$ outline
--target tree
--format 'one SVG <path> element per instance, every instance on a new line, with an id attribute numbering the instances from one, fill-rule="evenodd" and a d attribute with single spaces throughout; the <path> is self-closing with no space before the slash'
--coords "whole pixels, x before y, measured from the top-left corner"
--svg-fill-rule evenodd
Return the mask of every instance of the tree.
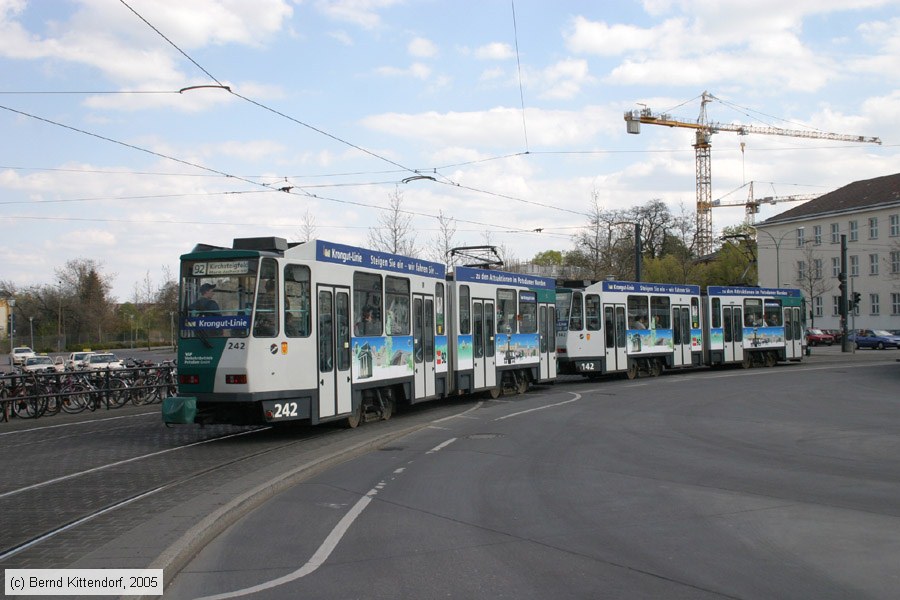
<path id="1" fill-rule="evenodd" d="M 439 227 L 438 234 L 433 240 L 429 247 L 429 255 L 433 261 L 452 265 L 455 261 L 455 257 L 450 257 L 450 251 L 457 245 L 454 240 L 457 231 L 455 221 L 455 219 L 444 214 L 440 209 L 437 218 Z"/>
<path id="2" fill-rule="evenodd" d="M 534 264 L 540 266 L 561 266 L 563 263 L 563 254 L 561 251 L 553 250 L 546 250 L 535 255 L 531 262 Z"/>
<path id="3" fill-rule="evenodd" d="M 67 340 L 82 343 L 95 339 L 102 341 L 104 326 L 108 327 L 109 319 L 113 312 L 113 302 L 109 295 L 112 288 L 113 276 L 102 273 L 102 264 L 92 259 L 78 258 L 66 262 L 64 267 L 55 270 L 55 274 L 59 282 L 62 319 Z"/>
<path id="4" fill-rule="evenodd" d="M 413 257 L 417 255 L 415 243 L 415 234 L 412 224 L 412 214 L 402 209 L 403 201 L 403 193 L 397 188 L 389 197 L 389 207 L 381 212 L 378 218 L 379 226 L 370 228 L 368 238 L 370 247 L 381 251 Z"/>
<path id="5" fill-rule="evenodd" d="M 798 263 L 798 270 L 796 280 L 797 285 L 809 302 L 810 310 L 815 306 L 815 299 L 823 296 L 833 288 L 832 280 L 823 278 L 823 268 L 821 254 L 816 251 L 812 244 L 806 243 L 801 249 L 801 259 Z M 814 326 L 814 311 L 811 311 L 811 325 Z"/>
<path id="6" fill-rule="evenodd" d="M 310 212 L 308 208 L 307 208 L 301 221 L 301 228 L 298 235 L 299 241 L 308 242 L 317 237 L 317 228 L 315 218 Z"/>

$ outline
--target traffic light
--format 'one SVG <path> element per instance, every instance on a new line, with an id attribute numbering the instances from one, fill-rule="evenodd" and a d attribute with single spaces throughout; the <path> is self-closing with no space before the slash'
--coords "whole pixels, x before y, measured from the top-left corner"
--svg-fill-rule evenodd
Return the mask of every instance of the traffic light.
<path id="1" fill-rule="evenodd" d="M 846 275 L 842 272 L 838 275 L 839 283 L 839 289 L 843 297 L 845 291 L 847 287 L 846 282 L 847 282 Z"/>
<path id="2" fill-rule="evenodd" d="M 861 296 L 859 292 L 853 292 L 851 297 L 849 301 L 849 310 L 852 311 L 859 308 L 860 303 L 861 299 Z"/>

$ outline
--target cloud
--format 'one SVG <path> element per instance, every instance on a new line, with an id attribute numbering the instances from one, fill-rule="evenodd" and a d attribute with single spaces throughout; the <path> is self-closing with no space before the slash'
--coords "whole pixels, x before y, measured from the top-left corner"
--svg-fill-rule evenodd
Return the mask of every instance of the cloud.
<path id="1" fill-rule="evenodd" d="M 418 58 L 430 58 L 436 56 L 438 52 L 437 46 L 432 42 L 426 38 L 416 37 L 408 43 L 408 51 L 411 56 Z"/>
<path id="2" fill-rule="evenodd" d="M 413 63 L 409 67 L 404 68 L 385 66 L 375 69 L 376 74 L 391 77 L 411 77 L 422 80 L 427 80 L 431 74 L 431 69 L 427 65 L 420 63 Z"/>
<path id="3" fill-rule="evenodd" d="M 628 25 L 616 25 L 610 26 L 603 22 L 593 22 L 583 17 L 579 16 L 574 19 L 570 30 L 564 37 L 569 50 L 576 53 L 593 54 L 604 56 L 610 56 L 622 54 L 632 50 L 649 48 L 652 44 L 654 39 L 654 33 L 652 29 L 646 29 Z"/>
<path id="4" fill-rule="evenodd" d="M 365 118 L 362 122 L 364 126 L 372 130 L 397 137 L 420 141 L 432 147 L 491 148 L 521 148 L 523 141 L 523 122 L 521 110 L 501 107 L 484 111 L 439 113 L 431 112 L 414 114 L 386 113 Z M 588 107 L 579 111 L 529 109 L 525 112 L 529 141 L 536 146 L 549 147 L 576 147 L 589 144 L 602 132 L 620 131 L 621 116 L 618 110 L 611 110 L 594 107 Z"/>
<path id="5" fill-rule="evenodd" d="M 496 42 L 495 42 L 481 46 L 475 50 L 475 57 L 482 60 L 506 60 L 514 57 L 515 53 L 509 44 Z"/>
<path id="6" fill-rule="evenodd" d="M 316 8 L 325 15 L 334 20 L 348 22 L 367 30 L 377 29 L 382 23 L 378 10 L 391 7 L 402 2 L 402 0 L 319 0 L 316 4 Z M 251 7 L 254 3 L 248 3 Z"/>

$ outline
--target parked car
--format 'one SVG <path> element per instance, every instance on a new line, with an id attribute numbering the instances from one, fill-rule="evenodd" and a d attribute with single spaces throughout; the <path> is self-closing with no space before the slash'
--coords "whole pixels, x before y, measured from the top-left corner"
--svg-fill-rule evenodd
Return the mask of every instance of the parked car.
<path id="1" fill-rule="evenodd" d="M 44 355 L 37 355 L 26 358 L 22 367 L 22 371 L 27 373 L 34 372 L 56 372 L 57 370 L 53 360 L 50 356 Z"/>
<path id="2" fill-rule="evenodd" d="M 823 329 L 822 331 L 827 334 L 831 335 L 833 338 L 833 343 L 839 343 L 842 341 L 843 335 L 842 331 L 839 329 Z"/>
<path id="3" fill-rule="evenodd" d="M 15 347 L 10 354 L 10 364 L 14 366 L 22 366 L 27 358 L 33 357 L 37 354 L 29 347 Z"/>
<path id="4" fill-rule="evenodd" d="M 91 353 L 89 357 L 85 360 L 85 369 L 92 370 L 115 369 L 119 369 L 124 368 L 122 361 L 113 353 Z"/>
<path id="5" fill-rule="evenodd" d="M 830 346 L 834 344 L 834 336 L 818 328 L 808 328 L 806 332 L 806 341 L 809 346 L 826 345 Z"/>
<path id="6" fill-rule="evenodd" d="M 71 352 L 69 356 L 66 360 L 65 367 L 68 370 L 82 370 L 85 366 L 85 362 L 92 352 L 88 350 Z"/>
<path id="7" fill-rule="evenodd" d="M 900 348 L 900 336 L 896 336 L 885 330 L 878 330 L 858 329 L 853 331 L 848 335 L 848 340 L 855 345 L 856 348 L 874 348 L 878 349 L 893 348 Z"/>

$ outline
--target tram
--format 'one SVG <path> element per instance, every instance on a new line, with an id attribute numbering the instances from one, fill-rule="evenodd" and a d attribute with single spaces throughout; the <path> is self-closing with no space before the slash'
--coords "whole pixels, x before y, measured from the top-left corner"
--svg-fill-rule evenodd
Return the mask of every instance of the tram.
<path id="1" fill-rule="evenodd" d="M 557 290 L 557 353 L 560 373 L 591 375 L 623 373 L 630 379 L 642 374 L 658 375 L 665 369 L 699 366 L 702 362 L 704 332 L 701 326 L 701 299 L 699 286 L 621 281 L 601 281 L 582 287 L 566 287 Z"/>
<path id="2" fill-rule="evenodd" d="M 555 376 L 555 283 L 553 279 L 463 267 L 448 275 L 444 264 L 319 240 L 290 245 L 283 238 L 236 238 L 231 248 L 200 245 L 181 257 L 178 365 L 179 393 L 164 406 L 165 422 L 260 424 L 306 420 L 313 424 L 343 419 L 352 428 L 366 420 L 389 418 L 398 402 L 416 403 L 456 394 L 486 391 L 495 397 L 506 390 L 524 392 L 532 382 L 552 380 Z"/>
<path id="3" fill-rule="evenodd" d="M 745 367 L 756 366 L 773 366 L 780 361 L 800 361 L 805 351 L 804 325 L 805 319 L 805 306 L 800 290 L 787 288 L 728 287 L 710 286 L 704 298 L 703 310 L 709 333 L 705 339 L 704 352 L 704 362 L 710 366 L 732 364 L 740 364 Z"/>

